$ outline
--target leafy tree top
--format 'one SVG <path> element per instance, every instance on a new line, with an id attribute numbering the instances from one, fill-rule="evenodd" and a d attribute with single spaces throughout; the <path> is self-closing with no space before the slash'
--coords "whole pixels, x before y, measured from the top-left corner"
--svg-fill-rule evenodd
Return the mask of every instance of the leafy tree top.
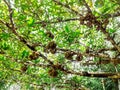
<path id="1" fill-rule="evenodd" d="M 0 80 L 6 83 L 20 82 L 22 84 L 26 84 L 30 89 L 30 85 L 41 88 L 52 85 L 61 88 L 59 87 L 84 88 L 80 85 L 87 85 L 85 82 L 81 84 L 79 83 L 87 79 L 85 77 L 94 78 L 92 77 L 101 78 L 120 78 L 119 68 L 120 60 L 120 47 L 119 40 L 120 34 L 119 36 L 120 30 L 119 26 L 120 18 L 119 20 L 120 13 L 119 9 L 120 5 L 120 2 L 116 0 L 55 0 L 0 0 L 0 49 L 0 65 L 1 63 L 0 70 L 0 75 L 1 79 Z M 76 84 L 70 84 L 74 82 Z"/>

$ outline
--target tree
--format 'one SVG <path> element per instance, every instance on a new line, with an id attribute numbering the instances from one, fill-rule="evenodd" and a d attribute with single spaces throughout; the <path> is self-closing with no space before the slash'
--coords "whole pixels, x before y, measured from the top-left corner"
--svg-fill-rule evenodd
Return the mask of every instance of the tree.
<path id="1" fill-rule="evenodd" d="M 120 72 L 120 43 L 119 36 L 120 30 L 119 26 L 120 18 L 119 20 L 120 12 L 119 10 L 120 4 L 119 0 L 0 0 L 0 8 L 1 6 L 0 15 L 0 49 L 0 78 L 0 89 L 5 88 L 13 83 L 19 83 L 22 89 L 24 90 L 28 89 L 29 90 L 37 89 L 38 90 L 46 88 L 52 88 L 54 87 L 58 89 L 61 88 L 64 90 L 84 90 L 82 89 L 100 90 L 118 89 L 119 84 Z"/>

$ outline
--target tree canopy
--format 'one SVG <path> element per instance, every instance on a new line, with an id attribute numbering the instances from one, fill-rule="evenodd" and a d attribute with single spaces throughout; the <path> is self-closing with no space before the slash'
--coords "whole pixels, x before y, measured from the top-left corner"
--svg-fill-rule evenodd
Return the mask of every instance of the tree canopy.
<path id="1" fill-rule="evenodd" d="M 120 87 L 118 87 L 120 76 L 120 0 L 0 0 L 0 90 L 6 90 L 10 85 L 18 83 L 22 90 L 48 90 L 51 88 L 56 88 L 56 90 L 116 90 Z"/>

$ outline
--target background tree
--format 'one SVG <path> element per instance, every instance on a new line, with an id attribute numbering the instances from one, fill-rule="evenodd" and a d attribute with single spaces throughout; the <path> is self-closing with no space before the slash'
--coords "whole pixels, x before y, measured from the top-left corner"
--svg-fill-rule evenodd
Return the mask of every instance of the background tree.
<path id="1" fill-rule="evenodd" d="M 119 16 L 120 16 L 120 0 L 0 0 L 0 62 L 0 89 L 6 89 L 10 85 L 14 83 L 19 83 L 19 84 L 23 90 L 41 90 L 47 88 L 54 88 L 66 90 L 85 90 L 89 89 L 92 90 L 116 90 L 120 89 L 119 85 L 120 71 L 120 37 L 120 30 L 119 26 L 120 20 Z"/>

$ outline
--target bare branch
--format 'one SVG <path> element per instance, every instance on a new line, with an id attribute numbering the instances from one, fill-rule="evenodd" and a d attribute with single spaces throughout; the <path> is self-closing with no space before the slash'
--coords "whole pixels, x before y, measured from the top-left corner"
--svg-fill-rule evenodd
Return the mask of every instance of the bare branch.
<path id="1" fill-rule="evenodd" d="M 107 38 L 118 51 L 119 52 L 120 52 L 120 48 L 113 39 L 106 30 L 106 29 L 101 26 L 100 25 L 101 30 L 106 36 Z"/>
<path id="2" fill-rule="evenodd" d="M 101 72 L 95 72 L 97 73 L 93 72 L 85 72 L 87 71 L 78 72 L 66 70 L 62 70 L 64 73 L 73 74 L 81 76 L 89 77 L 93 77 L 104 78 L 114 78 L 119 79 L 120 77 L 120 73 L 115 73 Z"/>
<path id="3" fill-rule="evenodd" d="M 0 23 L 5 24 L 5 22 L 1 20 L 0 19 Z"/>
<path id="4" fill-rule="evenodd" d="M 9 16 L 11 24 L 12 24 L 12 28 L 15 29 L 13 18 L 12 15 L 13 17 L 13 11 L 11 7 L 10 3 L 9 3 L 5 0 L 4 1 L 8 7 L 9 12 Z"/>
<path id="5" fill-rule="evenodd" d="M 120 15 L 120 11 L 116 12 L 112 14 L 109 14 L 105 15 L 105 19 L 106 17 L 109 18 L 119 17 Z"/>
<path id="6" fill-rule="evenodd" d="M 107 59 L 105 60 L 99 60 L 98 62 L 94 62 L 92 59 L 92 61 L 88 61 L 84 62 L 85 61 L 81 62 L 83 61 L 79 62 L 83 65 L 89 66 L 90 65 L 98 65 L 103 64 L 103 65 L 107 64 L 111 64 L 110 63 L 114 65 L 116 65 L 120 64 L 120 60 L 118 59 L 110 59 L 112 60 Z"/>
<path id="7" fill-rule="evenodd" d="M 114 48 L 105 48 L 98 50 L 95 52 L 101 53 L 107 51 L 116 51 L 118 49 Z"/>
<path id="8" fill-rule="evenodd" d="M 84 4 L 86 7 L 89 13 L 93 13 L 92 12 L 89 6 L 86 1 L 87 0 L 83 0 Z"/>
<path id="9" fill-rule="evenodd" d="M 104 55 L 97 53 L 80 53 L 84 56 L 88 56 L 97 57 L 103 58 L 107 58 L 111 60 L 111 58 L 105 55 Z M 69 49 L 66 49 L 58 48 L 56 49 L 64 52 L 69 51 L 70 51 L 74 53 L 75 54 L 77 54 L 81 52 L 76 52 Z"/>
<path id="10" fill-rule="evenodd" d="M 58 18 L 56 21 L 52 21 L 48 20 L 50 21 L 45 21 L 35 22 L 35 24 L 44 24 L 42 23 L 49 24 L 54 24 L 62 22 L 64 22 L 75 21 L 79 20 L 79 18 L 75 18 L 67 19 L 63 20 Z"/>

